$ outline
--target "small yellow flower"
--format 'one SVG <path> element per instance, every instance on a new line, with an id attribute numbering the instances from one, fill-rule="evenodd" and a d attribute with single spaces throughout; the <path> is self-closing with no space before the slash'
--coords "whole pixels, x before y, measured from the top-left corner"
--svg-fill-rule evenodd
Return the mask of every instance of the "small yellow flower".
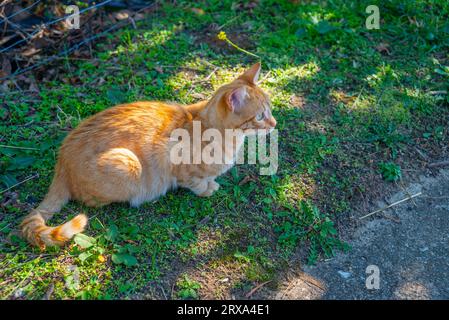
<path id="1" fill-rule="evenodd" d="M 217 36 L 219 40 L 227 40 L 227 36 L 225 32 L 224 31 L 220 31 L 222 32 L 219 32 Z"/>
<path id="2" fill-rule="evenodd" d="M 98 257 L 98 261 L 102 263 L 103 263 L 107 260 L 106 259 L 103 255 L 99 255 Z"/>
<path id="3" fill-rule="evenodd" d="M 228 39 L 226 34 L 224 31 L 220 31 L 217 36 L 218 39 L 224 41 L 225 41 L 238 50 L 247 54 L 255 57 L 260 58 L 260 57 L 252 53 L 241 48 L 230 40 L 231 39 Z"/>

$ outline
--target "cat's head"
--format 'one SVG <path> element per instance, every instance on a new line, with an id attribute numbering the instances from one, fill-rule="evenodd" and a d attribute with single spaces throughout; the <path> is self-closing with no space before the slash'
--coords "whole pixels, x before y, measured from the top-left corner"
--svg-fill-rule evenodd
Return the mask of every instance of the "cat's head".
<path id="1" fill-rule="evenodd" d="M 242 129 L 245 134 L 263 133 L 267 133 L 272 131 L 276 125 L 276 121 L 271 112 L 271 103 L 269 97 L 257 84 L 260 73 L 261 67 L 260 63 L 256 63 L 236 79 L 230 83 L 225 85 L 218 89 L 213 98 L 216 103 L 217 120 L 227 129 Z M 257 129 L 265 129 L 260 131 Z"/>

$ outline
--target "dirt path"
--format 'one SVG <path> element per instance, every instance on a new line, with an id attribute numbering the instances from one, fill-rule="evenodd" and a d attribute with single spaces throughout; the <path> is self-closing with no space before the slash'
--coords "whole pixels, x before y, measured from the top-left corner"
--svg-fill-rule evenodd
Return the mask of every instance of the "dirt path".
<path id="1" fill-rule="evenodd" d="M 301 273 L 296 272 L 294 276 L 289 276 L 281 286 L 279 291 L 273 293 L 271 297 L 278 299 L 449 299 L 449 170 L 441 170 L 437 177 L 421 177 L 418 182 L 409 186 L 407 190 L 411 195 L 421 191 L 423 195 L 365 219 L 368 221 L 357 229 L 350 244 L 353 249 L 348 253 L 340 253 L 334 258 L 312 267 L 304 267 Z M 366 286 L 367 277 L 374 275 L 377 267 L 379 272 L 379 288 L 369 290 Z M 406 192 L 400 192 L 387 199 L 389 204 L 407 197 Z M 386 207 L 387 203 L 377 203 L 378 208 Z M 354 213 L 355 218 L 361 217 L 366 213 Z M 370 274 L 366 274 L 368 265 L 372 267 Z M 375 279 L 371 278 L 371 284 L 376 285 Z"/>

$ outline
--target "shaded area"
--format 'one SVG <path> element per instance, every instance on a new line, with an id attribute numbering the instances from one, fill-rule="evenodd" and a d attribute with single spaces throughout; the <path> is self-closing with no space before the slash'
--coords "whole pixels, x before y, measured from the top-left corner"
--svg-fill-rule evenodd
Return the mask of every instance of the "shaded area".
<path id="1" fill-rule="evenodd" d="M 447 254 L 449 247 L 447 231 L 449 227 L 447 217 L 449 210 L 449 172 L 443 170 L 435 175 L 423 176 L 415 183 L 410 185 L 406 190 L 389 196 L 386 202 L 392 203 L 421 191 L 424 195 L 378 214 L 355 232 L 353 239 L 349 243 L 353 250 L 348 254 L 339 254 L 334 258 L 303 269 L 303 276 L 292 276 L 282 284 L 281 289 L 270 297 L 278 299 L 438 299 L 449 299 L 449 278 Z M 379 267 L 379 289 L 367 290 L 366 279 L 370 274 L 365 271 L 370 264 Z M 386 203 L 380 200 L 373 209 L 385 207 Z M 353 212 L 356 218 L 361 216 L 364 212 Z"/>
<path id="2" fill-rule="evenodd" d="M 77 8 L 79 27 L 71 27 L 74 19 L 69 17 L 73 11 L 66 12 L 66 8 L 74 3 L 67 1 L 55 2 L 44 0 L 33 0 L 16 3 L 7 0 L 0 5 L 0 22 L 1 30 L 0 51 L 1 55 L 0 66 L 0 82 L 13 78 L 19 87 L 26 86 L 30 81 L 25 77 L 18 77 L 23 74 L 29 73 L 28 77 L 34 77 L 40 80 L 49 81 L 55 78 L 55 71 L 49 74 L 45 72 L 54 61 L 63 59 L 70 55 L 72 59 L 92 59 L 92 44 L 98 39 L 106 36 L 114 31 L 143 18 L 143 14 L 152 11 L 156 6 L 155 1 L 134 1 L 127 3 L 120 1 L 104 0 L 99 2 L 87 1 L 80 1 L 76 3 Z"/>

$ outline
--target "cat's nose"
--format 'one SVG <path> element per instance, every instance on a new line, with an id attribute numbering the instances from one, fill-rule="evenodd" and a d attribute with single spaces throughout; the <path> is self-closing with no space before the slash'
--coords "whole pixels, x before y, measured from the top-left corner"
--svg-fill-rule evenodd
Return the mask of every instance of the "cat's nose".
<path id="1" fill-rule="evenodd" d="M 274 117 L 271 117 L 268 121 L 269 125 L 273 128 L 275 127 L 277 123 Z"/>

